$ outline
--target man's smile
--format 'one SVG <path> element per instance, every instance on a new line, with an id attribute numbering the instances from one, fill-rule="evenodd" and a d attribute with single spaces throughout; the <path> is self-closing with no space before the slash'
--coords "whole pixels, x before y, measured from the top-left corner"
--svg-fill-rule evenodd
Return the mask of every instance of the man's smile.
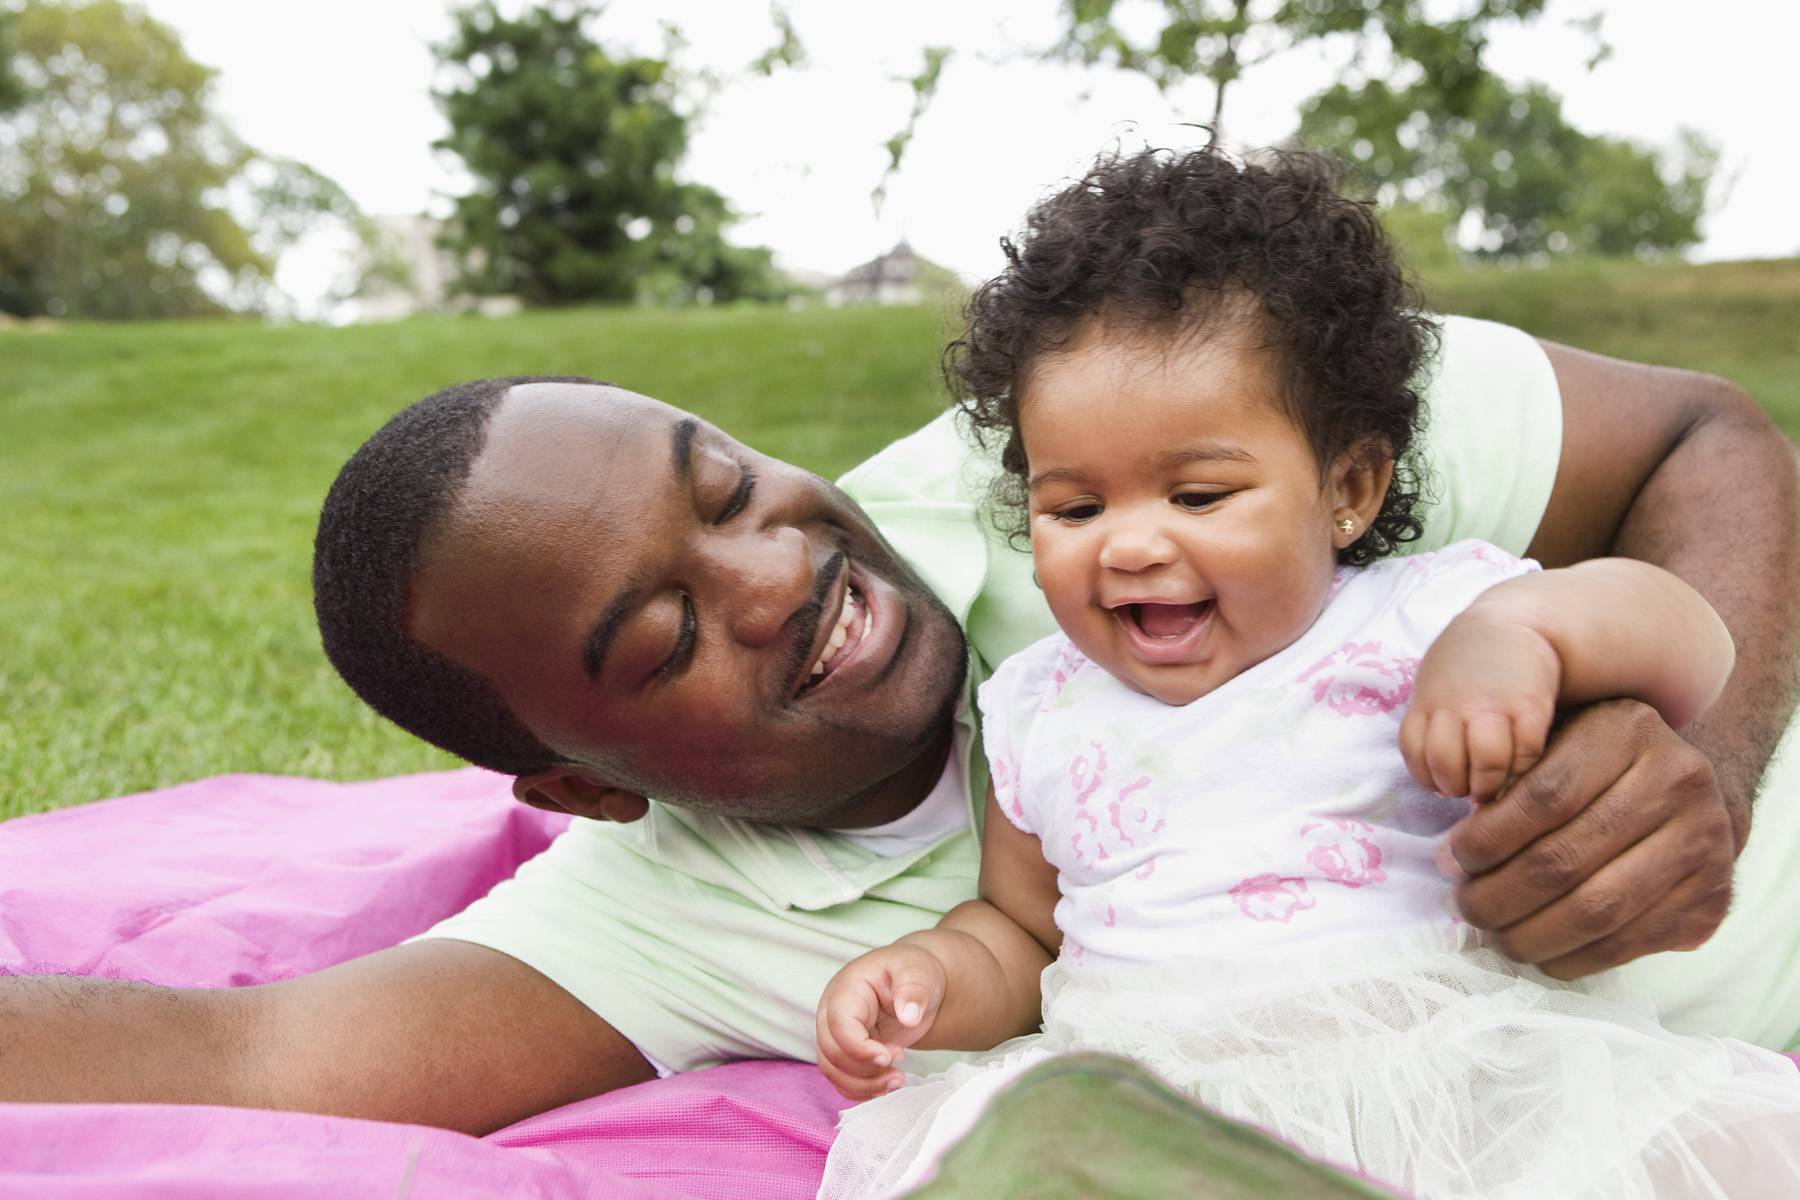
<path id="1" fill-rule="evenodd" d="M 828 688 L 834 691 L 879 678 L 896 653 L 906 624 L 902 597 L 888 584 L 853 561 L 848 563 L 836 598 L 837 615 L 828 627 L 822 622 L 808 669 L 795 695 L 798 700 Z"/>

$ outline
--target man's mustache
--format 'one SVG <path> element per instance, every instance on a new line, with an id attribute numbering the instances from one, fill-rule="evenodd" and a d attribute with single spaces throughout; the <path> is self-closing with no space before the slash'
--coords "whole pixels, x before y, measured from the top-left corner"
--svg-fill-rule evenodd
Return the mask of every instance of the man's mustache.
<path id="1" fill-rule="evenodd" d="M 818 628 L 822 619 L 824 600 L 842 573 L 848 556 L 840 550 L 829 557 L 817 570 L 811 600 L 794 615 L 795 635 L 788 657 L 789 668 L 784 678 L 791 680 L 798 677 L 800 673 L 809 663 Z"/>

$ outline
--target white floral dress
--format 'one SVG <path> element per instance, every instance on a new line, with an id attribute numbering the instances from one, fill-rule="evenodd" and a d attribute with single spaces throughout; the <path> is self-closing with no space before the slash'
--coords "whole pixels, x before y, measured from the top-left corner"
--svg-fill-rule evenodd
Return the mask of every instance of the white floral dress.
<path id="1" fill-rule="evenodd" d="M 1044 974 L 1044 1031 L 846 1112 L 821 1195 L 883 1195 L 917 1181 L 999 1085 L 1055 1051 L 1098 1049 L 1132 1055 L 1217 1111 L 1267 1128 L 1312 1154 L 1424 1197 L 1746 1195 L 1720 1172 L 1755 1150 L 1781 1196 L 1800 1195 L 1800 1074 L 1786 1058 L 1740 1043 L 1664 1032 L 1651 1009 L 1602 979 L 1569 986 L 1507 961 L 1457 918 L 1451 888 L 1433 862 L 1441 838 L 1468 806 L 1421 789 L 1406 772 L 1396 743 L 1421 655 L 1450 620 L 1492 584 L 1536 568 L 1484 543 L 1463 542 L 1438 552 L 1337 573 L 1328 607 L 1298 641 L 1186 707 L 1170 707 L 1119 684 L 1057 634 L 1008 659 L 978 693 L 998 807 L 1040 843 L 1058 873 L 1062 955 Z"/>

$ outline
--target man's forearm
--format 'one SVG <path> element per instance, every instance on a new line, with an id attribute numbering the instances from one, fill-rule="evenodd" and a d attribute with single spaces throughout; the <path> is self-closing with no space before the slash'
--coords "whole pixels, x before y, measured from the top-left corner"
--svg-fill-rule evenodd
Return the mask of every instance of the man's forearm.
<path id="1" fill-rule="evenodd" d="M 0 977 L 0 1102 L 142 1102 L 240 1105 L 255 1102 L 241 1093 L 234 1049 L 241 1041 L 231 1014 L 230 993 L 165 988 L 113 980 L 48 977 Z"/>
<path id="2" fill-rule="evenodd" d="M 1709 601 L 1731 631 L 1738 652 L 1734 672 L 1719 700 L 1684 735 L 1711 760 L 1721 792 L 1730 804 L 1740 847 L 1748 832 L 1751 807 L 1760 778 L 1795 706 L 1797 674 L 1800 670 L 1800 622 L 1795 619 L 1797 590 L 1800 586 L 1800 477 L 1793 445 L 1770 424 L 1748 396 L 1724 384 L 1707 381 L 1718 393 L 1637 494 L 1615 536 L 1613 552 L 1662 566 L 1691 584 Z"/>

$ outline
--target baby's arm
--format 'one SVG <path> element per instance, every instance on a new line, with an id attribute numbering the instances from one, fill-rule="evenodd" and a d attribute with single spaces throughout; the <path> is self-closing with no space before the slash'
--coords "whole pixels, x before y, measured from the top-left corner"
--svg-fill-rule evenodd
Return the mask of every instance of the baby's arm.
<path id="1" fill-rule="evenodd" d="M 1442 794 L 1488 798 L 1541 757 L 1556 707 L 1619 697 L 1636 698 L 1656 708 L 1671 728 L 1681 727 L 1705 711 L 1722 690 L 1736 657 L 1731 637 L 1719 617 L 1697 592 L 1669 572 L 1634 559 L 1601 559 L 1508 580 L 1488 590 L 1452 622 L 1430 648 L 1420 666 L 1410 710 L 1401 729 L 1401 749 L 1413 777 Z"/>
<path id="2" fill-rule="evenodd" d="M 948 912 L 935 928 L 907 935 L 894 944 L 863 955 L 838 972 L 824 990 L 816 1015 L 820 1068 L 843 1095 L 856 1100 L 878 1095 L 900 1085 L 902 1074 L 895 1066 L 906 1048 L 982 1050 L 1039 1027 L 1041 1022 L 1039 978 L 1061 944 L 1052 916 L 1058 893 L 1055 869 L 1045 862 L 1038 839 L 1018 829 L 999 810 L 990 786 L 982 848 L 981 897 Z"/>

